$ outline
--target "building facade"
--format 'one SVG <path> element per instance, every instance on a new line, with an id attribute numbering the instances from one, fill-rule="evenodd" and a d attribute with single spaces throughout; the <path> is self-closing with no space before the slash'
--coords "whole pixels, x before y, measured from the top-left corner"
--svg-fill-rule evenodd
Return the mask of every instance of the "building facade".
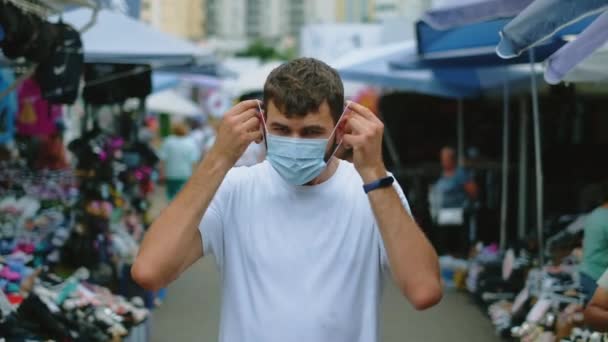
<path id="1" fill-rule="evenodd" d="M 205 22 L 207 17 L 206 12 L 205 0 L 141 0 L 141 11 L 140 18 L 141 20 L 162 31 L 193 41 L 200 41 L 206 37 L 205 28 L 210 27 Z"/>

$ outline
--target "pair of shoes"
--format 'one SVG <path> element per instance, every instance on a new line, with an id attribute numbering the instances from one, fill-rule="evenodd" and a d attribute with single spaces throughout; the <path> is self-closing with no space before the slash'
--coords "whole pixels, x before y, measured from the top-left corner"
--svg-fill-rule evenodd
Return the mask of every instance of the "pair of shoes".
<path id="1" fill-rule="evenodd" d="M 36 295 L 32 293 L 22 302 L 17 311 L 18 318 L 24 321 L 37 324 L 39 327 L 39 332 L 45 336 L 52 339 L 64 341 L 69 339 L 69 331 L 65 325 L 60 320 L 56 318 L 43 301 Z"/>
<path id="2" fill-rule="evenodd" d="M 0 272 L 0 277 L 12 282 L 15 282 L 20 280 L 21 278 L 21 274 L 10 269 L 12 268 L 8 266 L 4 266 Z"/>

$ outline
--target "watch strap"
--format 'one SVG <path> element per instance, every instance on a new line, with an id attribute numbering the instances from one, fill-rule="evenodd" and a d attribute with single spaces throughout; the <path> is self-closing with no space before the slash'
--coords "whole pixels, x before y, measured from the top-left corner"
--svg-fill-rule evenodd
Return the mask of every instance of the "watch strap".
<path id="1" fill-rule="evenodd" d="M 390 176 L 386 176 L 388 177 L 382 178 L 380 179 L 367 184 L 363 185 L 363 188 L 366 194 L 374 190 L 391 186 L 394 182 L 395 181 L 394 177 Z"/>

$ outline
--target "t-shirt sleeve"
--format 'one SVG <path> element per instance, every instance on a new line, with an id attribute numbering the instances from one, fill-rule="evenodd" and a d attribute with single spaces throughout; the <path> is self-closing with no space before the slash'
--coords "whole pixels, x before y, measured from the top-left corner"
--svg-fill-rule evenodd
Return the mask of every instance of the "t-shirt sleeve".
<path id="1" fill-rule="evenodd" d="M 231 170 L 225 178 L 202 218 L 199 226 L 199 230 L 203 244 L 203 252 L 204 256 L 212 255 L 215 257 L 218 268 L 222 269 L 224 260 L 224 242 L 225 218 L 229 211 L 229 202 L 234 186 L 233 172 Z"/>
<path id="2" fill-rule="evenodd" d="M 390 265 L 389 260 L 383 240 L 379 229 L 377 229 L 378 238 L 380 251 L 381 263 L 385 271 L 390 271 Z M 399 197 L 403 206 L 408 214 L 412 215 L 410 206 L 408 201 L 399 183 L 396 181 L 392 184 Z"/>
<path id="3" fill-rule="evenodd" d="M 597 283 L 598 287 L 608 291 L 608 270 L 606 270 L 598 280 Z"/>

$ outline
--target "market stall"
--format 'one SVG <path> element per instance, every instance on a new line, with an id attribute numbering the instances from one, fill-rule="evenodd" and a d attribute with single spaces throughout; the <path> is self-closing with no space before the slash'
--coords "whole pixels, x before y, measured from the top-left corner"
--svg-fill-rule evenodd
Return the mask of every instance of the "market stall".
<path id="1" fill-rule="evenodd" d="M 602 29 L 606 2 L 590 2 L 566 8 L 563 2 L 539 0 L 518 2 L 489 1 L 451 11 L 447 10 L 428 14 L 429 22 L 418 25 L 426 30 L 427 41 L 418 47 L 425 62 L 437 65 L 448 61 L 470 63 L 462 57 L 469 56 L 488 65 L 500 63 L 495 56 L 484 56 L 479 47 L 498 44 L 497 50 L 499 57 L 509 57 L 508 63 L 528 60 L 530 64 L 530 88 L 534 123 L 536 218 L 536 236 L 521 234 L 526 231 L 520 229 L 519 242 L 506 252 L 502 252 L 495 246 L 478 246 L 468 264 L 462 265 L 452 264 L 453 269 L 463 268 L 468 270 L 467 282 L 463 284 L 487 310 L 499 335 L 524 340 L 603 341 L 607 336 L 586 329 L 583 321 L 582 308 L 587 299 L 582 294 L 579 276 L 580 248 L 582 241 L 585 214 L 562 215 L 553 220 L 547 220 L 543 211 L 544 195 L 538 87 L 535 63 L 546 59 L 545 78 L 548 83 L 557 83 L 564 78 L 580 63 L 583 71 L 585 57 L 606 41 L 608 37 Z M 499 44 L 496 36 L 487 38 L 487 32 L 480 32 L 480 46 L 463 46 L 464 42 L 458 43 L 458 34 L 472 34 L 482 27 L 492 31 L 501 30 L 502 39 Z M 526 193 L 525 175 L 520 180 L 520 193 Z M 522 158 L 520 165 L 525 173 L 527 158 Z M 579 35 L 576 40 L 569 42 L 571 35 Z M 467 53 L 461 49 L 475 49 Z M 432 29 L 423 25 L 432 25 Z M 519 14 L 515 19 L 509 18 Z"/>
<path id="2" fill-rule="evenodd" d="M 184 115 L 198 115 L 196 106 L 169 89 L 180 82 L 175 76 L 161 74 L 154 79 L 153 74 L 164 67 L 198 70 L 215 68 L 210 51 L 161 33 L 125 16 L 97 8 L 86 1 L 51 1 L 43 3 L 0 1 L 0 15 L 5 33 L 0 41 L 2 51 L 0 149 L 0 329 L 2 338 L 33 340 L 143 341 L 148 339 L 150 309 L 154 307 L 154 294 L 139 287 L 130 277 L 130 268 L 145 230 L 150 223 L 149 196 L 153 191 L 158 158 L 149 143 L 149 135 L 142 131 L 147 102 L 154 111 L 176 111 Z M 64 5 L 91 5 L 91 9 L 78 9 L 59 14 Z M 64 141 L 65 130 L 74 127 L 78 133 L 73 141 Z M 165 92 L 145 100 L 149 95 L 160 88 Z M 126 39 L 116 40 L 116 36 L 128 31 Z"/>

